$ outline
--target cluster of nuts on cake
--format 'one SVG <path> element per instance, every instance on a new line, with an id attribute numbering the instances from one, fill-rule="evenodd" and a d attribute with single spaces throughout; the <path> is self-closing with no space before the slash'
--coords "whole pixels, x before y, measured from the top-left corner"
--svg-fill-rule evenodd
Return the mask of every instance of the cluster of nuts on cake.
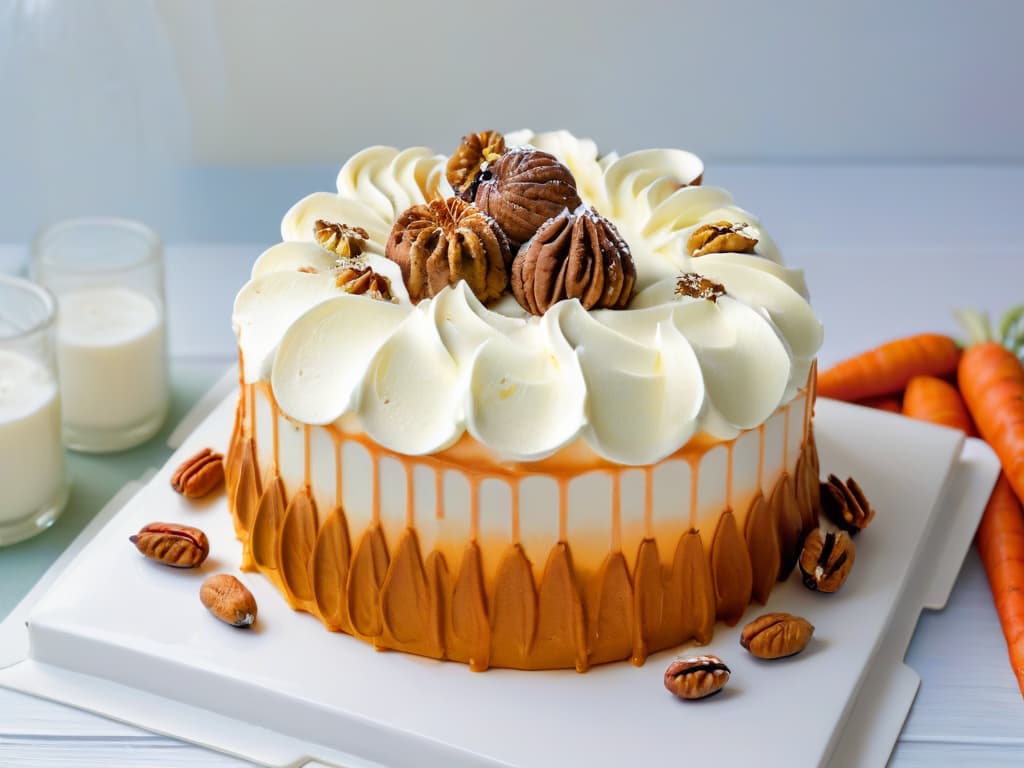
<path id="1" fill-rule="evenodd" d="M 634 294 L 636 273 L 629 247 L 609 220 L 582 204 L 572 172 L 552 154 L 529 147 L 506 148 L 504 137 L 494 130 L 466 135 L 446 166 L 446 176 L 456 195 L 413 206 L 397 217 L 384 254 L 399 265 L 413 302 L 432 296 L 445 287 L 462 279 L 482 302 L 489 303 L 501 297 L 509 287 L 518 303 L 531 314 L 540 315 L 560 299 L 578 298 L 585 308 L 623 308 Z"/>
<path id="2" fill-rule="evenodd" d="M 833 474 L 820 486 L 822 509 L 825 519 L 807 535 L 798 561 L 804 586 L 814 591 L 830 594 L 836 592 L 845 582 L 852 568 L 856 552 L 852 537 L 868 526 L 876 514 L 859 485 L 850 477 L 845 483 Z M 776 659 L 792 656 L 804 650 L 813 636 L 814 626 L 802 617 L 782 612 L 772 612 L 757 617 L 743 628 L 739 639 L 742 647 L 759 659 Z M 722 690 L 730 678 L 731 670 L 717 655 L 706 654 L 674 660 L 664 674 L 664 686 L 681 699 L 692 700 L 704 699 Z"/>
<path id="3" fill-rule="evenodd" d="M 468 134 L 447 162 L 446 177 L 455 194 L 409 207 L 396 219 L 385 248 L 385 256 L 399 265 L 411 301 L 419 302 L 462 280 L 482 303 L 489 304 L 510 290 L 521 307 L 533 315 L 542 315 L 559 300 L 578 299 L 585 309 L 625 309 L 635 293 L 636 270 L 630 248 L 609 219 L 582 203 L 572 171 L 552 154 L 529 146 L 506 147 L 504 136 L 494 130 Z M 364 229 L 318 219 L 314 232 L 317 243 L 339 256 L 338 286 L 350 293 L 365 294 L 377 299 L 392 300 L 389 280 L 358 259 L 368 237 Z M 688 240 L 687 250 L 693 257 L 723 251 L 750 252 L 759 240 L 746 223 L 721 221 L 697 227 Z M 681 275 L 676 294 L 714 301 L 726 292 L 724 287 L 691 272 Z"/>

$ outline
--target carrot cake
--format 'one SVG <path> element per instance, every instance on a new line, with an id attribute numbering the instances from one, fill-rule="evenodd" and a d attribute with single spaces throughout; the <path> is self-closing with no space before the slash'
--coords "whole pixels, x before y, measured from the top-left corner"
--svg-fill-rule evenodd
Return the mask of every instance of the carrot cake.
<path id="1" fill-rule="evenodd" d="M 794 566 L 803 533 L 818 523 L 818 467 L 812 431 L 815 357 L 823 337 L 800 271 L 787 268 L 761 223 L 721 189 L 702 185 L 703 165 L 695 155 L 674 148 L 601 155 L 594 143 L 570 133 L 471 133 L 448 157 L 424 148 L 371 147 L 354 155 L 339 171 L 336 193 L 315 193 L 298 202 L 283 218 L 282 242 L 260 255 L 234 306 L 242 383 L 227 466 L 229 500 L 246 567 L 266 574 L 292 606 L 374 646 L 467 663 L 473 668 L 578 669 L 624 659 L 639 664 L 653 651 L 710 639 L 716 622 L 736 623 L 753 600 L 761 603 Z"/>

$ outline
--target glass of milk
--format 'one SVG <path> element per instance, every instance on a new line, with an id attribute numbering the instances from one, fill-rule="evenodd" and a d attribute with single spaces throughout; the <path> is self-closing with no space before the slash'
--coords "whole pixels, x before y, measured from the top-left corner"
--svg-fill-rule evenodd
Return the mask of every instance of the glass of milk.
<path id="1" fill-rule="evenodd" d="M 69 485 L 61 436 L 61 415 L 54 347 L 56 309 L 53 297 L 44 289 L 25 280 L 0 274 L 0 546 L 23 540 L 44 530 L 56 520 L 67 501 Z"/>
<path id="2" fill-rule="evenodd" d="M 86 218 L 63 221 L 41 231 L 32 247 L 32 275 L 56 295 L 59 307 L 56 340 L 56 353 L 61 391 L 64 444 L 75 450 L 100 453 L 126 449 L 144 442 L 160 430 L 167 413 L 169 399 L 162 244 L 155 232 L 137 221 L 110 218 Z"/>

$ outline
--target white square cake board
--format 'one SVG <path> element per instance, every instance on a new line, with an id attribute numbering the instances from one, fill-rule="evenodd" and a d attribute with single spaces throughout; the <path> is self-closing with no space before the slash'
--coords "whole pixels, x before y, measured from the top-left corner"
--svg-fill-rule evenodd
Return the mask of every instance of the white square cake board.
<path id="1" fill-rule="evenodd" d="M 662 673 L 677 652 L 656 653 L 641 669 L 626 663 L 603 665 L 581 675 L 573 671 L 472 673 L 463 665 L 374 650 L 352 637 L 326 632 L 315 618 L 292 611 L 268 581 L 258 574 L 240 574 L 259 602 L 259 620 L 253 630 L 236 630 L 212 619 L 198 601 L 199 583 L 212 572 L 238 572 L 240 552 L 223 495 L 197 506 L 170 491 L 169 476 L 180 461 L 203 446 L 226 447 L 236 398 L 230 394 L 205 418 L 152 480 L 120 493 L 0 627 L 0 684 L 272 766 L 300 766 L 310 761 L 349 768 L 400 767 L 657 765 L 669 760 L 708 765 L 881 766 L 889 756 L 920 682 L 902 660 L 922 608 L 944 607 L 998 471 L 998 462 L 986 444 L 947 430 L 878 411 L 821 400 L 814 419 L 823 472 L 856 477 L 879 512 L 871 528 L 857 538 L 857 560 L 847 584 L 835 596 L 811 593 L 793 576 L 774 590 L 767 607 L 752 606 L 736 628 L 719 627 L 706 651 L 721 656 L 733 671 L 725 692 L 702 702 L 679 702 L 662 689 Z M 211 558 L 196 572 L 171 569 L 141 559 L 126 538 L 152 520 L 176 520 L 204 528 L 211 540 Z M 766 610 L 797 612 L 817 626 L 811 645 L 798 657 L 770 662 L 757 661 L 737 644 L 741 624 Z"/>

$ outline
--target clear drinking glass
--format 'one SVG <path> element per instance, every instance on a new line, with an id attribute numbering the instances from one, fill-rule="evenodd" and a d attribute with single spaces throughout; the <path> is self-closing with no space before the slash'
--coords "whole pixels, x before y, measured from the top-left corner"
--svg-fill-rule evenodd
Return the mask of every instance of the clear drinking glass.
<path id="1" fill-rule="evenodd" d="M 136 221 L 112 218 L 70 219 L 42 230 L 32 244 L 32 268 L 35 279 L 55 293 L 59 305 L 56 350 L 63 408 L 63 440 L 69 448 L 89 452 L 106 452 L 130 448 L 154 436 L 166 418 L 169 397 L 162 246 L 156 232 Z"/>
<path id="2" fill-rule="evenodd" d="M 39 286 L 22 279 L 0 275 L 0 547 L 31 537 L 49 527 L 59 516 L 67 501 L 69 487 L 61 438 L 61 413 L 54 350 L 55 303 L 51 294 Z"/>

